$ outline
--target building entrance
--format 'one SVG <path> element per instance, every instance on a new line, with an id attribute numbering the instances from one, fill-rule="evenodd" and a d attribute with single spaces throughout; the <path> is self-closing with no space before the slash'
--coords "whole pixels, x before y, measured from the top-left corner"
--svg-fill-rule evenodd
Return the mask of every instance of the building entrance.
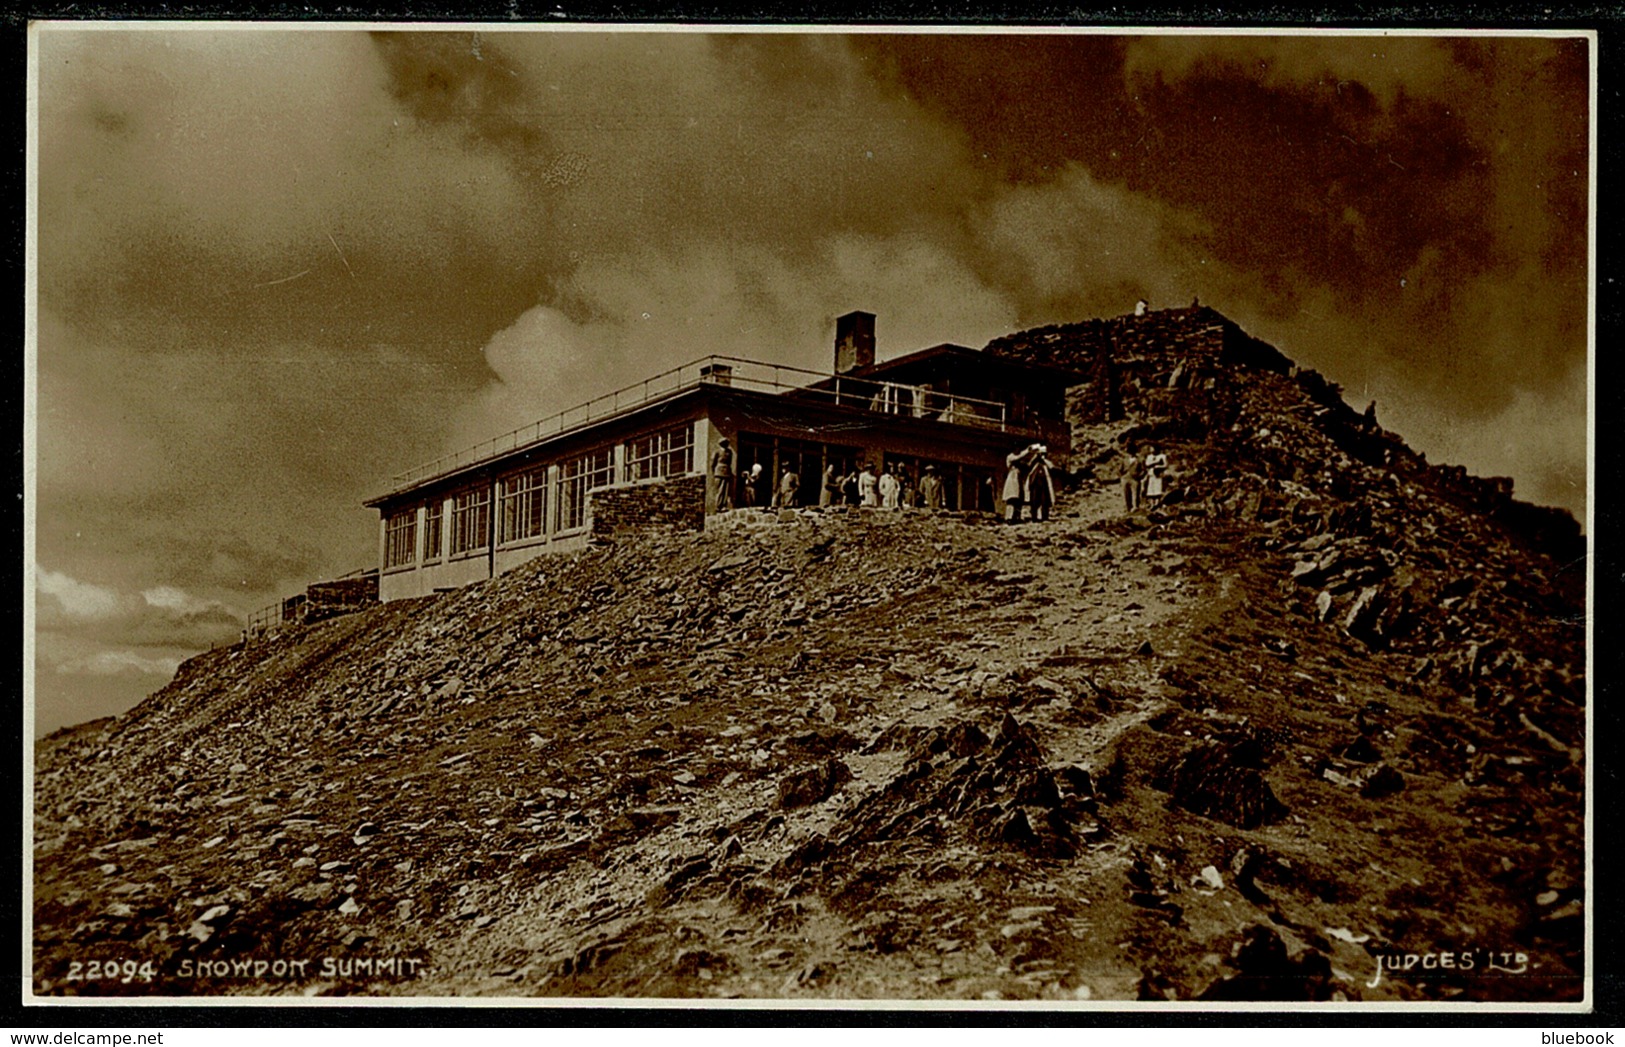
<path id="1" fill-rule="evenodd" d="M 858 448 L 742 432 L 738 434 L 739 462 L 742 489 L 737 504 L 743 506 L 792 508 L 819 505 L 825 469 L 833 463 L 838 478 L 856 469 L 859 453 Z M 786 470 L 796 474 L 797 484 L 789 505 L 778 505 Z M 749 478 L 754 465 L 762 465 L 760 477 L 753 485 Z M 748 496 L 742 488 L 748 485 L 752 488 Z"/>

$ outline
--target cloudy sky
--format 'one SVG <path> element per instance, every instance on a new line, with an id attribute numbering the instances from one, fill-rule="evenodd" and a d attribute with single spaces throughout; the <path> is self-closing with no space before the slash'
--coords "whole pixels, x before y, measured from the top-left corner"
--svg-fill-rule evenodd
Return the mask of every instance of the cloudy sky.
<path id="1" fill-rule="evenodd" d="M 882 357 L 945 340 L 976 346 L 1017 328 L 1202 300 L 1334 380 L 1432 459 L 1515 478 L 1519 497 L 1585 513 L 1589 61 L 1583 39 L 1490 37 L 847 34 L 502 31 L 96 30 L 56 26 L 37 35 L 35 696 L 39 731 L 124 709 L 164 683 L 181 657 L 237 633 L 244 615 L 309 582 L 373 563 L 376 517 L 359 504 L 405 467 L 712 351 L 824 368 L 839 312 L 875 311 Z"/>

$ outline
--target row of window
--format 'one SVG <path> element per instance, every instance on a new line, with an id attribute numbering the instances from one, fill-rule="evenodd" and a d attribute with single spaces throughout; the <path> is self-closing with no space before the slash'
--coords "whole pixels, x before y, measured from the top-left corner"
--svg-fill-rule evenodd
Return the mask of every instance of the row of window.
<path id="1" fill-rule="evenodd" d="M 614 448 L 605 448 L 559 463 L 558 480 L 550 489 L 546 465 L 500 479 L 496 520 L 499 545 L 539 537 L 546 533 L 550 500 L 553 509 L 552 530 L 557 533 L 584 526 L 587 491 L 615 482 Z M 682 426 L 626 443 L 623 476 L 626 481 L 649 480 L 693 471 L 693 426 Z M 485 548 L 491 525 L 492 491 L 488 485 L 455 494 L 451 502 L 449 555 L 455 556 Z M 416 562 L 417 507 L 390 516 L 386 523 L 384 568 L 404 566 Z M 436 560 L 440 555 L 444 515 L 438 500 L 429 505 L 424 528 L 425 560 Z"/>

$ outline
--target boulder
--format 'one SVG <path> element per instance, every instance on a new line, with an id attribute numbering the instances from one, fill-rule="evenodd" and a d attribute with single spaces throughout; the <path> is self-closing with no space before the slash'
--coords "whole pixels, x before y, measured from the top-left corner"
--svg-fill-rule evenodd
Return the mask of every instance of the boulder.
<path id="1" fill-rule="evenodd" d="M 1244 829 L 1252 829 L 1281 820 L 1289 811 L 1276 796 L 1259 769 L 1248 765 L 1235 745 L 1205 744 L 1185 755 L 1172 770 L 1169 789 L 1173 806 Z"/>
<path id="2" fill-rule="evenodd" d="M 816 804 L 830 797 L 839 787 L 852 779 L 851 771 L 845 763 L 838 759 L 831 759 L 822 764 L 806 770 L 790 774 L 780 780 L 778 790 L 779 806 L 788 809 Z"/>
<path id="3" fill-rule="evenodd" d="M 1361 786 L 1361 795 L 1368 799 L 1380 799 L 1397 793 L 1403 790 L 1406 784 L 1403 775 L 1390 765 L 1380 764 L 1366 777 Z"/>

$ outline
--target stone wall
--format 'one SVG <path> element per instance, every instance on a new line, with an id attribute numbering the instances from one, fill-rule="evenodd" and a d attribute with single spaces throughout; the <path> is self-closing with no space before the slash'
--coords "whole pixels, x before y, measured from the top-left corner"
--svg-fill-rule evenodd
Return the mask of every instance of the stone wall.
<path id="1" fill-rule="evenodd" d="M 370 570 L 360 575 L 310 584 L 304 592 L 291 595 L 280 602 L 279 614 L 270 620 L 256 615 L 242 635 L 244 640 L 275 633 L 288 626 L 301 626 L 364 610 L 379 603 L 379 574 Z"/>
<path id="2" fill-rule="evenodd" d="M 369 572 L 361 576 L 314 583 L 307 587 L 301 611 L 303 622 L 312 623 L 362 610 L 377 603 L 379 595 L 377 572 Z"/>
<path id="3" fill-rule="evenodd" d="M 684 530 L 703 530 L 705 517 L 706 479 L 698 475 L 684 475 L 657 481 L 617 485 L 596 489 L 589 494 L 593 535 L 608 535 L 630 528 L 666 527 Z"/>

